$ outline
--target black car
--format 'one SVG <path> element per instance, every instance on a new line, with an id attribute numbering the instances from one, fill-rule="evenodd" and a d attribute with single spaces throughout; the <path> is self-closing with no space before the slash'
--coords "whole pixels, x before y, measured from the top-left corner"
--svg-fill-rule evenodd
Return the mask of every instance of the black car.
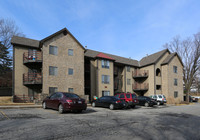
<path id="1" fill-rule="evenodd" d="M 151 98 L 149 97 L 144 96 L 140 96 L 138 97 L 139 105 L 143 105 L 147 107 L 150 107 L 148 106 L 152 107 L 152 106 L 157 104 L 157 102 Z"/>
<path id="2" fill-rule="evenodd" d="M 125 107 L 126 105 L 125 101 L 122 100 L 117 97 L 113 96 L 105 96 L 103 97 L 102 97 L 93 101 L 92 103 L 92 107 L 107 107 L 112 110 L 115 109 L 121 109 Z"/>

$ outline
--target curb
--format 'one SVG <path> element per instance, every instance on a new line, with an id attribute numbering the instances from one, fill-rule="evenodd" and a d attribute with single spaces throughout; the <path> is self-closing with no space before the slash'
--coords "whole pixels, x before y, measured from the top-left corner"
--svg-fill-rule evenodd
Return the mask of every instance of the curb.
<path id="1" fill-rule="evenodd" d="M 0 106 L 0 109 L 14 109 L 27 108 L 42 108 L 42 106 L 40 105 L 23 105 L 19 106 Z"/>

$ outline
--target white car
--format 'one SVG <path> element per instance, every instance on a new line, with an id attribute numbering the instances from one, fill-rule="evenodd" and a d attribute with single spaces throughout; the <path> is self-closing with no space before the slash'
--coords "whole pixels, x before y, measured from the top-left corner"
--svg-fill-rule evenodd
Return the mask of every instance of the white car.
<path id="1" fill-rule="evenodd" d="M 150 97 L 157 101 L 157 105 L 162 105 L 167 102 L 165 96 L 161 94 L 157 95 L 151 95 Z"/>

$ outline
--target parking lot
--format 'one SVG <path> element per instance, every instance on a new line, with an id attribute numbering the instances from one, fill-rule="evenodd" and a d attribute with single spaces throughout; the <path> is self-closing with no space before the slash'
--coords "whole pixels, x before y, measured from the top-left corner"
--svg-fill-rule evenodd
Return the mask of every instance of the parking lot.
<path id="1" fill-rule="evenodd" d="M 0 109 L 0 140 L 13 139 L 17 139 L 21 140 L 34 139 L 36 140 L 41 139 L 52 139 L 87 140 L 91 139 L 100 140 L 112 139 L 110 140 L 125 139 L 123 140 L 132 139 L 174 139 L 178 139 L 182 140 L 186 139 L 199 140 L 200 138 L 200 104 L 197 103 L 192 105 L 174 106 L 156 106 L 152 108 L 150 107 L 142 107 L 138 106 L 134 109 L 114 110 L 110 110 L 106 108 L 96 108 L 88 107 L 88 109 L 82 113 L 69 113 L 59 114 L 57 111 L 49 109 L 45 110 L 41 108 L 8 109 Z"/>

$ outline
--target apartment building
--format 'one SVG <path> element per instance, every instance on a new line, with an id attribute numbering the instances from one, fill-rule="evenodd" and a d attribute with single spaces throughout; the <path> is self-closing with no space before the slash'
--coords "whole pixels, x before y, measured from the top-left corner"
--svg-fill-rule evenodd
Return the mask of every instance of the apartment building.
<path id="1" fill-rule="evenodd" d="M 75 37 L 65 28 L 41 40 L 35 40 L 22 37 L 14 36 L 11 41 L 13 45 L 13 93 L 15 101 L 25 101 L 41 100 L 43 95 L 44 97 L 56 91 L 73 92 L 85 98 L 92 100 L 94 96 L 99 97 L 109 95 L 113 95 L 118 92 L 129 92 L 147 96 L 157 94 L 164 94 L 167 98 L 168 101 L 179 102 L 183 100 L 183 83 L 182 79 L 183 65 L 177 53 L 172 53 L 166 49 L 143 58 L 140 61 L 105 53 L 87 49 L 85 49 Z"/>
<path id="2" fill-rule="evenodd" d="M 104 53 L 88 49 L 85 53 L 85 94 L 89 95 L 91 100 L 95 96 L 99 97 L 107 95 L 113 95 L 118 92 L 128 92 L 135 93 L 141 96 L 145 95 L 146 96 L 157 94 L 165 94 L 166 98 L 174 103 L 179 102 L 183 100 L 183 79 L 182 81 L 183 66 L 182 62 L 177 53 L 172 53 L 167 49 L 161 51 L 145 57 L 139 61 L 127 58 L 120 57 L 115 55 Z"/>
<path id="3" fill-rule="evenodd" d="M 74 92 L 84 97 L 84 53 L 85 49 L 73 35 L 65 28 L 41 40 L 35 40 L 27 38 L 15 36 L 12 38 L 11 42 L 13 45 L 13 91 L 15 101 L 26 100 L 28 101 L 41 98 L 37 96 L 48 95 L 54 92 L 59 91 L 70 92 Z"/>

